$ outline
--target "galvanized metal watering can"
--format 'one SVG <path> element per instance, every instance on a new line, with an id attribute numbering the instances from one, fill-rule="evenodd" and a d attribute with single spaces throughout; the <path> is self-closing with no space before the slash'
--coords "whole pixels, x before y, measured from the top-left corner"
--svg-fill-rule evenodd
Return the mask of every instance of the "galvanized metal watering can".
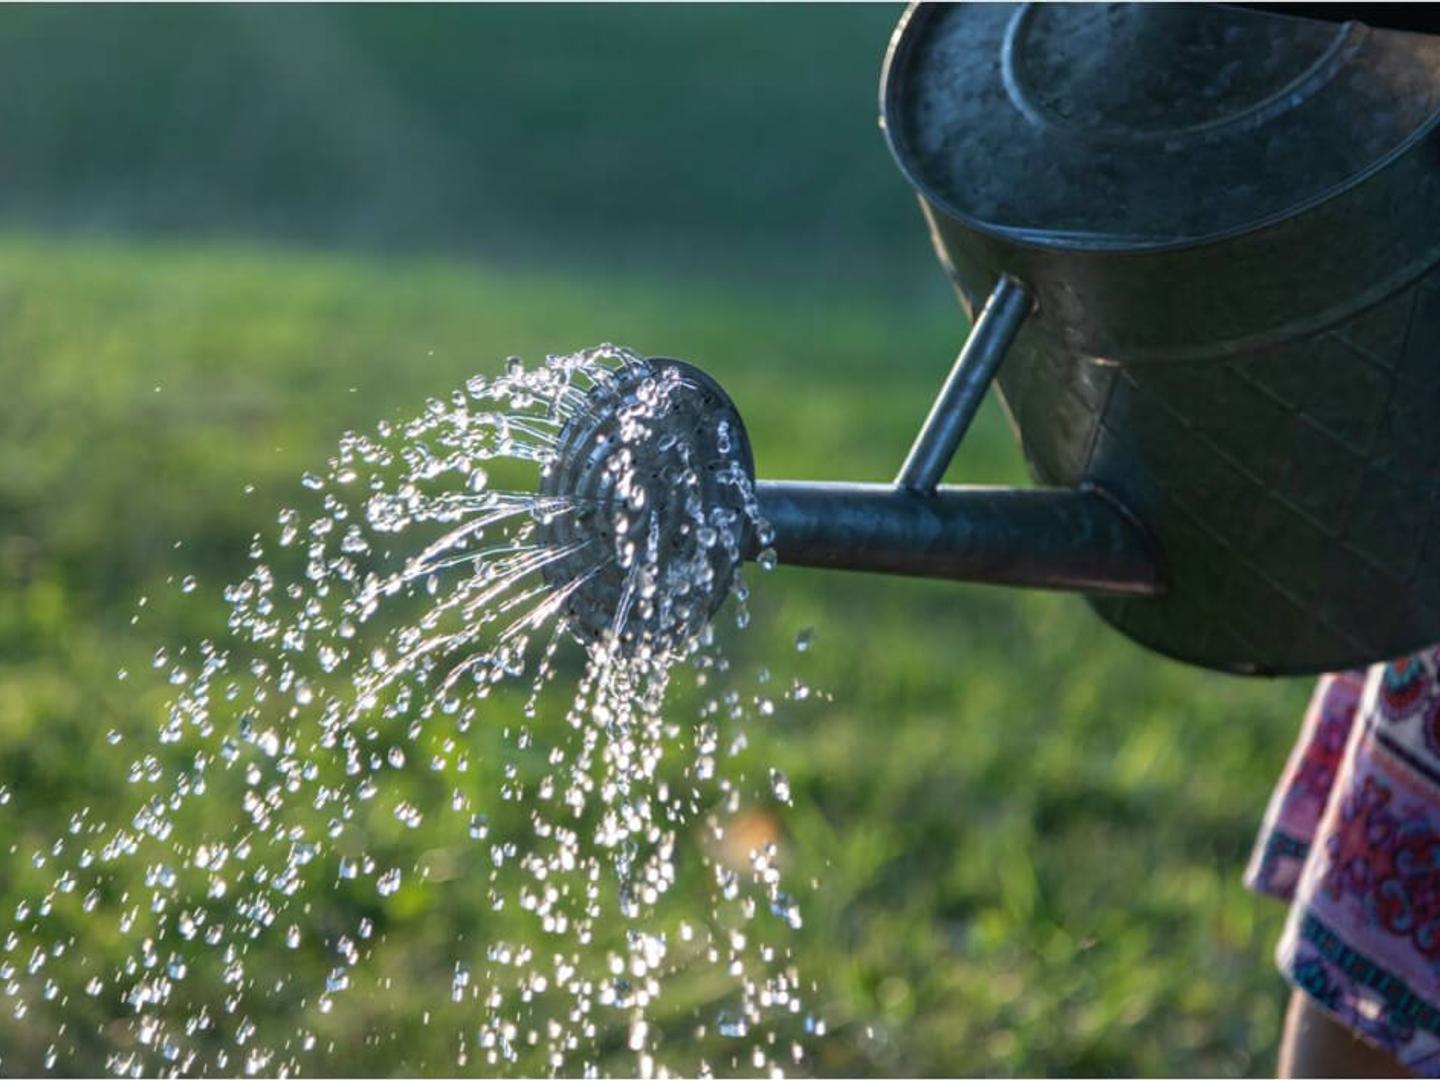
<path id="1" fill-rule="evenodd" d="M 1373 662 L 1440 639 L 1440 37 L 1217 5 L 919 5 L 906 12 L 889 48 L 882 81 L 881 121 L 898 165 L 918 194 L 939 256 L 974 327 L 893 485 L 757 482 L 757 496 L 780 562 L 1081 591 L 1104 620 L 1144 646 L 1191 663 L 1243 674 L 1316 672 Z M 996 382 L 1038 487 L 1021 490 L 938 486 L 991 380 Z M 734 413 L 722 390 L 697 375 L 703 408 Z"/>

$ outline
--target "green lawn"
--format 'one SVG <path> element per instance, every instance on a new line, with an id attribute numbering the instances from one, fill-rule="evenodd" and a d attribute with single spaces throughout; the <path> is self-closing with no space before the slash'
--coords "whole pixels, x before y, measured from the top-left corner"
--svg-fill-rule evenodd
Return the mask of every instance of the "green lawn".
<path id="1" fill-rule="evenodd" d="M 751 730 L 750 761 L 789 772 L 795 805 L 781 814 L 790 879 L 820 883 L 805 893 L 799 960 L 832 1029 L 811 1069 L 841 1074 L 1266 1074 L 1285 992 L 1268 959 L 1283 911 L 1242 891 L 1238 878 L 1266 797 L 1295 730 L 1307 683 L 1244 681 L 1190 670 L 1147 654 L 1105 629 L 1075 598 L 784 569 L 754 579 L 755 626 L 735 644 L 742 663 L 762 663 L 829 689 L 834 702 L 811 701 Z M 778 292 L 593 274 L 519 274 L 439 262 L 326 258 L 261 247 L 63 242 L 14 235 L 0 245 L 0 784 L 14 797 L 0 809 L 0 911 L 6 919 L 31 876 L 27 857 L 83 805 L 106 818 L 128 798 L 109 729 L 137 738 L 157 725 L 167 688 L 148 676 L 155 645 L 192 641 L 224 626 L 218 588 L 244 571 L 248 543 L 299 490 L 299 473 L 323 462 L 341 431 L 410 412 L 516 353 L 531 359 L 605 340 L 701 363 L 728 387 L 749 425 L 761 475 L 880 480 L 890 475 L 965 329 L 937 291 L 911 301 L 826 293 L 797 302 Z M 417 1001 L 447 992 L 454 936 L 485 933 L 480 886 L 463 875 L 375 902 L 387 936 L 374 964 L 406 992 L 355 998 L 332 1014 L 330 1072 L 453 1071 L 455 1046 L 416 1020 Z M 988 405 L 951 475 L 980 483 L 1023 479 L 999 411 Z M 0 1009 L 0 1069 L 38 1069 L 46 1036 Z M 96 1017 L 81 1006 L 63 1071 L 99 1069 Z M 120 950 L 126 943 L 79 918 L 76 950 Z M 187 597 L 165 583 L 193 572 L 203 588 Z M 790 643 L 808 625 L 816 645 L 802 656 Z"/>

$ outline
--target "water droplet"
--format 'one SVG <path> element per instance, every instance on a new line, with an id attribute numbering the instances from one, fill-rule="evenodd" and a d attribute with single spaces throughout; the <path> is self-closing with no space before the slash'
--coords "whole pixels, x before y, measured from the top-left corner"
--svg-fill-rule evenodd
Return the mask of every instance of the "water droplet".
<path id="1" fill-rule="evenodd" d="M 717 1021 L 716 1030 L 723 1036 L 729 1038 L 742 1038 L 749 1034 L 749 1025 L 743 1015 L 733 1012 L 723 1012 Z"/>
<path id="2" fill-rule="evenodd" d="M 378 878 L 376 884 L 377 890 L 381 896 L 389 896 L 397 892 L 401 884 L 401 871 L 397 868 L 387 871 Z"/>
<path id="3" fill-rule="evenodd" d="M 771 789 L 776 798 L 785 804 L 791 804 L 791 790 L 789 780 L 785 772 L 772 768 L 770 772 L 770 783 Z"/>

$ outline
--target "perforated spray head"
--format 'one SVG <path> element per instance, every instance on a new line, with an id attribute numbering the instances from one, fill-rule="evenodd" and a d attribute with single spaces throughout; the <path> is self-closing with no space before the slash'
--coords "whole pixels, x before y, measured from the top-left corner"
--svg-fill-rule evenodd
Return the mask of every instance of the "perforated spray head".
<path id="1" fill-rule="evenodd" d="M 741 418 L 721 386 L 698 368 L 672 358 L 635 359 L 600 375 L 558 437 L 558 456 L 542 479 L 541 491 L 557 509 L 541 526 L 546 544 L 569 552 L 544 568 L 551 587 L 568 591 L 563 607 L 573 633 L 587 642 L 604 642 L 626 654 L 672 651 L 696 636 L 724 602 L 748 545 L 755 514 L 753 457 Z"/>

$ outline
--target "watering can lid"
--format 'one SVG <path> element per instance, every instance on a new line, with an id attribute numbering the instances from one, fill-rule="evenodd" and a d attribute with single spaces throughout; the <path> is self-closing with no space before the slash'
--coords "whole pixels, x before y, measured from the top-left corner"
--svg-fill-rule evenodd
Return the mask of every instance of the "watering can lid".
<path id="1" fill-rule="evenodd" d="M 1210 4 L 924 4 L 909 9 L 892 39 L 882 79 L 881 118 L 893 155 L 911 182 L 934 207 L 978 229 L 1020 242 L 1065 248 L 1134 250 L 1187 245 L 1242 232 L 1295 212 L 1357 182 L 1440 120 L 1440 37 Z"/>

